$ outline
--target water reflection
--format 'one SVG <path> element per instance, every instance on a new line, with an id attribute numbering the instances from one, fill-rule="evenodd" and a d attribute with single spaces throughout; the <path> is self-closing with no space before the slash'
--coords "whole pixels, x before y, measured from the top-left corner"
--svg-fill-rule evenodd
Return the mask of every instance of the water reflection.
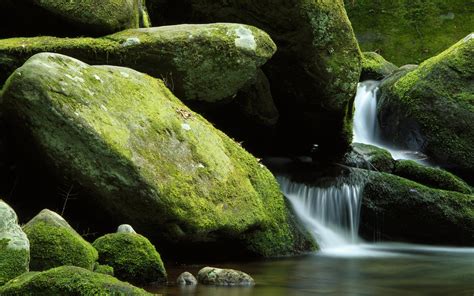
<path id="1" fill-rule="evenodd" d="M 153 292 L 169 295 L 193 295 L 238 296 L 257 295 L 268 296 L 291 295 L 425 295 L 465 295 L 472 296 L 474 292 L 474 249 L 464 248 L 439 248 L 400 244 L 383 244 L 377 245 L 358 246 L 360 253 L 350 251 L 353 255 L 339 256 L 332 254 L 319 254 L 287 259 L 239 264 L 224 264 L 220 267 L 232 268 L 242 270 L 252 275 L 258 284 L 252 288 L 226 288 L 208 287 L 200 285 L 193 289 L 172 286 L 153 290 Z M 181 272 L 188 270 L 195 274 L 202 266 L 169 267 L 170 279 L 175 279 Z"/>

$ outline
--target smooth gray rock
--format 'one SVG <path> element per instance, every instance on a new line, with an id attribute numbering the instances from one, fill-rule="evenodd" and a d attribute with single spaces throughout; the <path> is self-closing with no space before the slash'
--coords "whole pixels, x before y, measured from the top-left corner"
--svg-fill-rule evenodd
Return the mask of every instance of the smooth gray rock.
<path id="1" fill-rule="evenodd" d="M 198 279 L 199 283 L 207 285 L 226 286 L 251 286 L 255 285 L 254 279 L 249 275 L 243 272 L 231 269 L 223 269 L 211 267 L 205 267 L 199 271 L 198 275 Z"/>

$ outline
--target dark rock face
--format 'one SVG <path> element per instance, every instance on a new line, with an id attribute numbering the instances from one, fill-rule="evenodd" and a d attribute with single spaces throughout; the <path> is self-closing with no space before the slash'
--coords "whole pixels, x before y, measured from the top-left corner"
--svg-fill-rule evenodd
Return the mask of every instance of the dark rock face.
<path id="1" fill-rule="evenodd" d="M 251 24 L 266 31 L 277 44 L 278 50 L 273 59 L 263 68 L 270 82 L 273 97 L 280 114 L 278 129 L 278 144 L 274 146 L 286 151 L 290 150 L 308 153 L 313 143 L 319 143 L 322 151 L 332 155 L 346 150 L 351 140 L 352 103 L 361 69 L 361 55 L 350 24 L 347 18 L 342 1 L 272 0 L 259 1 L 241 0 L 224 1 L 200 0 L 179 1 L 158 1 L 148 1 L 148 8 L 154 16 L 160 15 L 155 19 L 166 23 L 187 22 L 205 22 L 228 21 Z"/>
<path id="2" fill-rule="evenodd" d="M 405 241 L 419 243 L 464 245 L 474 246 L 474 195 L 435 189 L 430 188 L 397 176 L 381 173 L 372 173 L 363 191 L 363 200 L 361 214 L 361 234 L 368 239 L 375 238 L 394 241 Z"/>

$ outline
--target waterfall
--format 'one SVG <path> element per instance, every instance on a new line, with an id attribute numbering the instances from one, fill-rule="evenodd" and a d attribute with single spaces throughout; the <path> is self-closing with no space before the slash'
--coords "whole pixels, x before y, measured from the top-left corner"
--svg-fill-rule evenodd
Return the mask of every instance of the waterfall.
<path id="1" fill-rule="evenodd" d="M 416 161 L 422 163 L 426 156 L 417 151 L 410 151 L 397 149 L 384 144 L 379 134 L 379 127 L 377 119 L 377 95 L 379 88 L 380 82 L 370 80 L 359 83 L 355 100 L 355 108 L 353 130 L 353 141 L 357 143 L 367 144 L 379 147 L 384 149 L 391 153 L 392 157 L 397 160 L 400 159 L 407 159 Z"/>
<path id="2" fill-rule="evenodd" d="M 317 241 L 322 251 L 329 249 L 355 244 L 359 241 L 358 234 L 361 203 L 361 184 L 356 184 L 352 185 L 346 182 L 337 182 L 337 184 L 327 188 L 306 186 L 308 185 L 293 182 L 285 177 L 279 177 L 278 180 L 285 195 L 291 203 L 296 213 Z"/>

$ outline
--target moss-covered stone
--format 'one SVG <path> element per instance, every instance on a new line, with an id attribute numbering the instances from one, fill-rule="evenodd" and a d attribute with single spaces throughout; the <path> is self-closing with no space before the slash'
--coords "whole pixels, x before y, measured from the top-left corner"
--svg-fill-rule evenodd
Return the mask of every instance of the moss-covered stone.
<path id="1" fill-rule="evenodd" d="M 159 253 L 156 250 L 154 246 L 150 243 L 148 239 L 138 234 L 128 233 L 115 233 L 113 234 L 108 234 L 97 239 L 92 245 L 98 250 L 99 256 L 99 262 L 113 267 L 114 273 L 117 278 L 121 280 L 140 285 L 144 285 L 156 282 L 167 282 L 167 274 Z"/>
<path id="2" fill-rule="evenodd" d="M 409 160 L 397 160 L 395 167 L 394 174 L 430 187 L 444 190 L 455 191 L 466 194 L 470 194 L 473 193 L 471 187 L 464 182 L 463 180 L 452 174 L 444 170 L 438 168 L 428 167 L 417 163 L 417 162 Z"/>
<path id="3" fill-rule="evenodd" d="M 114 276 L 114 268 L 111 266 L 107 265 L 103 265 L 96 263 L 94 267 L 94 272 L 108 275 L 113 276 Z"/>
<path id="4" fill-rule="evenodd" d="M 86 241 L 60 216 L 56 213 L 45 209 L 26 224 L 23 228 L 30 241 L 31 247 L 31 259 L 30 268 L 34 271 L 41 271 L 64 265 L 68 265 L 82 267 L 93 271 L 94 265 L 98 258 L 97 251 Z"/>
<path id="5" fill-rule="evenodd" d="M 200 116 L 183 105 L 165 86 L 163 82 L 130 69 L 110 66 L 90 66 L 72 58 L 55 54 L 43 53 L 33 57 L 13 74 L 5 85 L 2 105 L 9 127 L 14 134 L 31 142 L 28 148 L 42 156 L 40 160 L 57 175 L 74 180 L 89 194 L 90 201 L 105 216 L 132 224 L 139 231 L 148 237 L 160 241 L 160 246 L 201 246 L 210 253 L 219 244 L 238 249 L 239 252 L 261 256 L 272 256 L 293 253 L 313 244 L 290 224 L 291 219 L 278 185 L 272 174 L 252 156 Z"/>
<path id="6" fill-rule="evenodd" d="M 13 278 L 29 271 L 30 251 L 29 241 L 26 235 L 18 224 L 17 215 L 11 207 L 1 200 L 0 201 L 0 286 L 1 286 Z"/>
<path id="7" fill-rule="evenodd" d="M 257 1 L 247 0 L 199 0 L 179 1 L 179 5 L 174 0 L 152 0 L 147 2 L 151 15 L 158 15 L 156 22 L 174 23 L 230 21 L 253 25 L 266 31 L 279 47 L 273 59 L 265 66 L 264 70 L 269 79 L 274 99 L 281 114 L 280 121 L 280 146 L 290 149 L 308 152 L 312 144 L 319 143 L 322 150 L 332 154 L 346 150 L 351 141 L 352 104 L 361 70 L 361 55 L 349 21 L 346 14 L 342 0 L 261 0 Z"/>
<path id="8" fill-rule="evenodd" d="M 213 102 L 230 98 L 256 76 L 258 68 L 272 56 L 276 49 L 275 45 L 266 33 L 254 27 L 237 24 L 211 24 L 207 25 L 182 25 L 143 29 L 127 30 L 101 38 L 56 38 L 52 37 L 16 38 L 0 40 L 0 81 L 5 79 L 31 56 L 41 52 L 54 52 L 68 55 L 92 64 L 109 64 L 129 67 L 164 80 L 168 87 L 183 100 L 192 100 Z"/>
<path id="9" fill-rule="evenodd" d="M 359 143 L 353 143 L 351 151 L 347 153 L 344 159 L 344 164 L 345 164 L 351 167 L 360 168 L 364 169 L 390 173 L 392 172 L 395 166 L 395 161 L 387 150 L 375 146 Z"/>
<path id="10" fill-rule="evenodd" d="M 474 173 L 474 133 L 474 69 L 474 35 L 471 34 L 441 54 L 426 61 L 417 68 L 398 79 L 388 78 L 389 82 L 381 84 L 380 93 L 378 101 L 379 120 L 383 136 L 393 145 L 406 149 L 420 151 L 429 156 L 432 161 L 472 181 Z"/>
<path id="11" fill-rule="evenodd" d="M 42 272 L 34 272 L 26 273 L 10 281 L 0 289 L 0 294 L 6 296 L 22 295 L 27 296 L 75 295 L 81 296 L 98 295 L 153 295 L 141 289 L 133 286 L 127 283 L 122 282 L 111 276 L 93 272 L 79 267 L 67 266 L 55 268 Z"/>
<path id="12" fill-rule="evenodd" d="M 361 214 L 361 230 L 364 235 L 369 238 L 377 237 L 390 240 L 423 243 L 474 245 L 474 195 L 463 194 L 456 192 L 433 189 L 406 179 L 384 173 L 372 173 L 370 178 L 363 191 L 363 200 Z"/>
<path id="13" fill-rule="evenodd" d="M 361 48 L 365 51 L 376 51 L 389 60 L 398 65 L 420 63 L 426 59 L 438 54 L 467 34 L 471 32 L 474 27 L 474 23 L 472 3 L 464 0 L 381 0 L 376 1 L 370 0 L 345 0 L 346 8 Z"/>
<path id="14" fill-rule="evenodd" d="M 96 34 L 107 34 L 130 28 L 136 28 L 150 26 L 150 23 L 144 0 L 104 0 L 100 1 L 88 0 L 77 1 L 61 0 L 25 0 L 21 1 L 9 0 L 5 0 L 0 3 L 0 36 L 17 36 L 50 35 L 73 36 Z M 20 23 L 18 19 L 22 20 Z"/>
<path id="15" fill-rule="evenodd" d="M 377 53 L 373 52 L 364 52 L 362 62 L 362 72 L 360 80 L 362 81 L 369 80 L 381 80 L 391 74 L 398 69 L 398 67 L 384 59 L 382 56 Z"/>

